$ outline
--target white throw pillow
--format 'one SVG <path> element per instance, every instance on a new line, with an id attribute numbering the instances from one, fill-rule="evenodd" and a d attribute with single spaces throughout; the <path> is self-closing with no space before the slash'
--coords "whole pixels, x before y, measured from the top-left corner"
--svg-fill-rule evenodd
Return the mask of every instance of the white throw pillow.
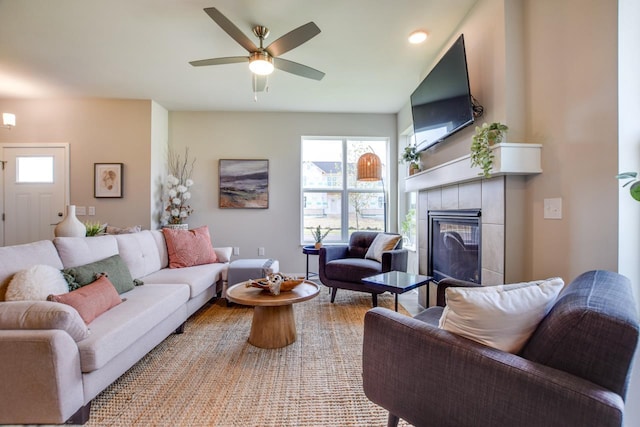
<path id="1" fill-rule="evenodd" d="M 506 285 L 467 288 L 461 287 L 451 287 L 446 289 L 446 304 L 439 322 L 440 328 L 486 345 L 511 353 L 518 353 L 528 340 L 540 322 L 551 309 L 564 285 L 564 281 L 558 277 L 545 280 Z"/>
<path id="2" fill-rule="evenodd" d="M 396 235 L 381 233 L 379 233 L 374 239 L 372 243 L 365 254 L 365 258 L 375 260 L 382 263 L 382 252 L 389 251 L 395 249 L 401 239 L 401 235 Z"/>
<path id="3" fill-rule="evenodd" d="M 61 271 L 53 267 L 40 264 L 42 265 L 34 265 L 24 270 L 16 272 L 8 285 L 5 297 L 5 301 L 34 300 L 47 300 L 48 295 L 65 293 L 69 292 L 68 284 Z"/>

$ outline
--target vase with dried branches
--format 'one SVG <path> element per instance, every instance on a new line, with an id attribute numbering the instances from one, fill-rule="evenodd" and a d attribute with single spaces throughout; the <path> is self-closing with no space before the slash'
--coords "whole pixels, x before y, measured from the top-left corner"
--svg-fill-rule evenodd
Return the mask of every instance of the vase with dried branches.
<path id="1" fill-rule="evenodd" d="M 168 151 L 168 175 L 166 181 L 163 197 L 163 201 L 165 208 L 163 212 L 162 219 L 163 224 L 171 226 L 178 226 L 174 228 L 188 228 L 185 222 L 189 215 L 193 213 L 193 208 L 188 204 L 191 197 L 191 188 L 194 183 L 192 179 L 192 175 L 195 159 L 189 159 L 189 148 L 187 147 L 183 156 L 171 149 Z"/>

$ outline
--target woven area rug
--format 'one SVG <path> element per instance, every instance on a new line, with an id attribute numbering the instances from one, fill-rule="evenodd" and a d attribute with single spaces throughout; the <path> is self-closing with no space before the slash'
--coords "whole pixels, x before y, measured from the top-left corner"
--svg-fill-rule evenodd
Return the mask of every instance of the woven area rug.
<path id="1" fill-rule="evenodd" d="M 247 342 L 253 308 L 235 305 L 228 308 L 222 301 L 206 305 L 188 320 L 184 334 L 170 336 L 93 401 L 90 420 L 85 426 L 386 426 L 388 412 L 367 400 L 362 388 L 361 365 L 364 314 L 372 306 L 369 294 L 345 291 L 338 292 L 335 304 L 331 304 L 327 288 L 321 287 L 320 295 L 311 300 L 294 305 L 298 341 L 284 348 L 267 350 L 254 347 Z M 393 309 L 393 295 L 385 294 L 378 297 L 378 305 Z M 408 425 L 401 420 L 400 425 Z"/>

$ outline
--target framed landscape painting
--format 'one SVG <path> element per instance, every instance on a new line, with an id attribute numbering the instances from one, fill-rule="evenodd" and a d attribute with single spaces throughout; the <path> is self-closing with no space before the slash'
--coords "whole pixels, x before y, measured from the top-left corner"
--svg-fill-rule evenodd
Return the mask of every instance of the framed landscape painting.
<path id="1" fill-rule="evenodd" d="M 226 208 L 264 209 L 268 208 L 268 160 L 244 160 L 220 159 L 219 164 L 219 208 Z"/>
<path id="2" fill-rule="evenodd" d="M 123 163 L 94 163 L 94 198 L 122 198 L 123 196 L 122 186 L 123 180 Z"/>

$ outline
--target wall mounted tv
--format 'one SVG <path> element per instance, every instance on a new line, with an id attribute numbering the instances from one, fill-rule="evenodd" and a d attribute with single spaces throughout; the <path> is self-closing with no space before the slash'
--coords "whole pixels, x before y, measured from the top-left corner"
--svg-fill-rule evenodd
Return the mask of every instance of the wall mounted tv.
<path id="1" fill-rule="evenodd" d="M 458 131 L 474 122 L 472 99 L 470 91 L 464 41 L 464 35 L 458 38 L 411 95 L 411 105 L 415 138 L 418 151 L 422 151 L 437 144 Z"/>

